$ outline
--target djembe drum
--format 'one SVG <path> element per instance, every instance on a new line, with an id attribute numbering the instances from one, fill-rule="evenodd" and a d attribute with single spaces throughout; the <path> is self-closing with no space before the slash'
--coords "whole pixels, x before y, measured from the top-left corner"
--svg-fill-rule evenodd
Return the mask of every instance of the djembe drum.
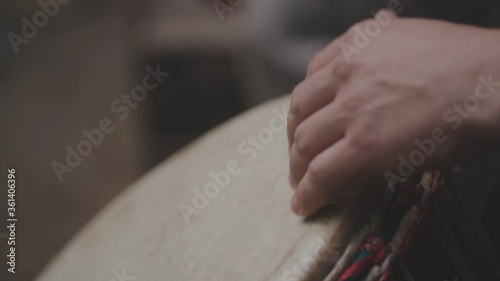
<path id="1" fill-rule="evenodd" d="M 371 188 L 350 206 L 341 208 L 330 206 L 308 220 L 294 215 L 288 206 L 293 191 L 288 182 L 288 149 L 286 137 L 286 118 L 289 101 L 286 97 L 269 102 L 227 122 L 175 154 L 126 190 L 93 219 L 63 250 L 38 277 L 38 281 L 91 281 L 158 280 L 251 281 L 278 280 L 282 281 L 337 280 L 412 280 L 411 268 L 405 265 L 402 259 L 429 212 L 433 195 L 440 182 L 440 172 L 430 172 L 412 180 L 408 179 L 397 183 L 394 189 Z M 459 279 L 474 278 L 466 268 Z M 463 261 L 457 261 L 458 266 L 467 266 Z"/>

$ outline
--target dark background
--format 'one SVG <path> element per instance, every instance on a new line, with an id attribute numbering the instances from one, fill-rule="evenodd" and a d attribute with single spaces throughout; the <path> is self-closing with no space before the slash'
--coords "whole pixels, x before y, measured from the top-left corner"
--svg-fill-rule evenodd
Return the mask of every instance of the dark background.
<path id="1" fill-rule="evenodd" d="M 7 38 L 10 31 L 20 34 L 23 16 L 30 18 L 39 8 L 35 1 L 3 0 L 0 4 L 0 148 L 1 170 L 6 180 L 7 168 L 16 168 L 17 212 L 18 216 L 16 274 L 4 277 L 6 243 L 1 236 L 0 280 L 31 280 L 81 227 L 108 202 L 137 178 L 191 140 L 238 113 L 270 98 L 289 93 L 301 77 L 288 74 L 272 63 L 259 50 L 268 43 L 256 41 L 249 31 L 248 3 L 244 2 L 220 21 L 210 1 L 160 0 L 74 0 L 60 7 L 59 13 L 26 45 L 21 45 L 19 54 L 14 53 Z M 406 9 L 410 15 L 448 18 L 455 21 L 470 22 L 482 25 L 494 25 L 500 22 L 500 9 L 493 9 L 493 5 L 470 1 L 420 1 L 420 8 Z M 100 120 L 105 117 L 114 118 L 115 131 L 104 136 L 103 142 L 71 173 L 65 173 L 63 182 L 59 182 L 51 167 L 53 161 L 64 162 L 66 145 L 73 147 L 84 138 L 80 131 L 97 128 Z M 109 107 L 112 101 L 141 83 L 145 66 L 160 64 L 162 70 L 170 73 L 169 77 L 129 114 L 129 118 L 118 122 Z M 2 183 L 0 198 L 0 235 L 8 232 L 3 226 L 6 218 L 6 189 Z M 384 1 L 378 1 L 378 6 L 386 6 Z M 361 10 L 362 18 L 370 14 Z M 356 16 L 346 26 L 356 22 Z"/>
<path id="2" fill-rule="evenodd" d="M 34 1 L 7 0 L 0 3 L 0 121 L 1 127 L 0 154 L 2 174 L 7 180 L 7 168 L 16 168 L 17 184 L 16 275 L 6 274 L 7 241 L 0 235 L 1 260 L 0 280 L 31 280 L 78 230 L 110 200 L 149 169 L 187 143 L 225 120 L 250 107 L 272 97 L 287 93 L 273 90 L 266 80 L 269 71 L 252 46 L 244 22 L 246 7 L 242 5 L 221 22 L 210 2 L 182 1 L 120 1 L 116 0 L 94 1 L 74 0 L 60 7 L 59 13 L 47 23 L 28 44 L 19 46 L 20 52 L 15 55 L 6 34 L 11 31 L 20 34 L 23 15 L 31 19 L 33 13 L 41 9 Z M 63 174 L 63 182 L 59 182 L 51 167 L 53 161 L 64 163 L 67 144 L 73 148 L 84 138 L 81 131 L 97 128 L 100 120 L 107 117 L 112 119 L 116 127 L 72 172 Z M 122 122 L 110 109 L 110 103 L 124 93 L 129 94 L 134 85 L 139 85 L 146 73 L 144 69 L 148 64 L 154 69 L 157 64 L 170 75 Z M 6 234 L 5 226 L 7 194 L 6 185 L 1 186 L 0 234 Z"/>

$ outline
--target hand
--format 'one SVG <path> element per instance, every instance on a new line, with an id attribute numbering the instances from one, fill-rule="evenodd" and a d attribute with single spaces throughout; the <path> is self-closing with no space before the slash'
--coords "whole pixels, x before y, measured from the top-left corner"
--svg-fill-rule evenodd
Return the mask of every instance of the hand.
<path id="1" fill-rule="evenodd" d="M 309 64 L 307 78 L 293 90 L 288 120 L 288 134 L 290 149 L 290 182 L 296 190 L 291 204 L 294 211 L 304 217 L 312 214 L 335 197 L 372 178 L 408 177 L 414 172 L 422 171 L 442 163 L 459 152 L 459 148 L 486 141 L 500 139 L 499 125 L 500 117 L 500 36 L 498 31 L 432 20 L 416 19 L 400 19 L 383 12 L 372 19 L 358 23 L 316 55 Z M 377 23 L 380 29 L 378 35 L 374 27 Z"/>

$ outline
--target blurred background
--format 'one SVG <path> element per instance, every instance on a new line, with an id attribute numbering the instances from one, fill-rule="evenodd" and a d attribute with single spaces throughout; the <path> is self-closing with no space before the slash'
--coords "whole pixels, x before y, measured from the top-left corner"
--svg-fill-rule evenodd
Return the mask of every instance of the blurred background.
<path id="1" fill-rule="evenodd" d="M 1 280 L 32 280 L 36 275 L 78 230 L 108 202 L 139 177 L 187 143 L 229 118 L 268 99 L 289 93 L 305 74 L 307 62 L 314 52 L 359 20 L 370 17 L 370 11 L 387 6 L 387 1 L 295 1 L 234 0 L 230 1 L 132 0 L 99 0 L 41 1 L 45 3 L 58 3 L 58 9 L 36 33 L 32 38 L 16 39 L 18 52 L 11 42 L 10 32 L 22 36 L 25 16 L 31 22 L 36 13 L 44 10 L 37 1 L 3 0 L 0 6 L 0 124 L 1 128 L 0 153 L 2 174 L 6 175 L 7 168 L 17 168 L 17 274 L 5 277 L 6 228 L 0 228 Z M 401 15 L 435 17 L 487 26 L 498 26 L 500 21 L 500 6 L 492 2 L 477 3 L 470 1 L 406 1 Z M 105 134 L 102 142 L 71 171 L 63 174 L 60 182 L 53 169 L 54 160 L 64 165 L 68 146 L 75 148 L 80 141 L 86 139 L 81 130 L 97 129 L 102 118 L 110 118 L 116 127 L 112 133 Z M 141 83 L 148 66 L 155 67 L 171 74 L 129 113 L 127 118 L 120 120 L 110 107 L 112 103 Z M 6 190 L 2 184 L 0 221 L 6 220 Z"/>

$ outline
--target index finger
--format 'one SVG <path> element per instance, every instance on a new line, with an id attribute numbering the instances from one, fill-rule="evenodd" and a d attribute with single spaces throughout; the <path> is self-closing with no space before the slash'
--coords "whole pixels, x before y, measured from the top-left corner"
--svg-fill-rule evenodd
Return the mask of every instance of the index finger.
<path id="1" fill-rule="evenodd" d="M 353 188 L 362 181 L 365 161 L 360 150 L 353 146 L 347 138 L 344 138 L 327 149 L 313 159 L 308 168 L 306 173 L 298 185 L 295 193 L 292 199 L 291 206 L 294 212 L 302 216 L 308 216 L 314 213 L 329 202 L 335 194 L 348 188 Z"/>

